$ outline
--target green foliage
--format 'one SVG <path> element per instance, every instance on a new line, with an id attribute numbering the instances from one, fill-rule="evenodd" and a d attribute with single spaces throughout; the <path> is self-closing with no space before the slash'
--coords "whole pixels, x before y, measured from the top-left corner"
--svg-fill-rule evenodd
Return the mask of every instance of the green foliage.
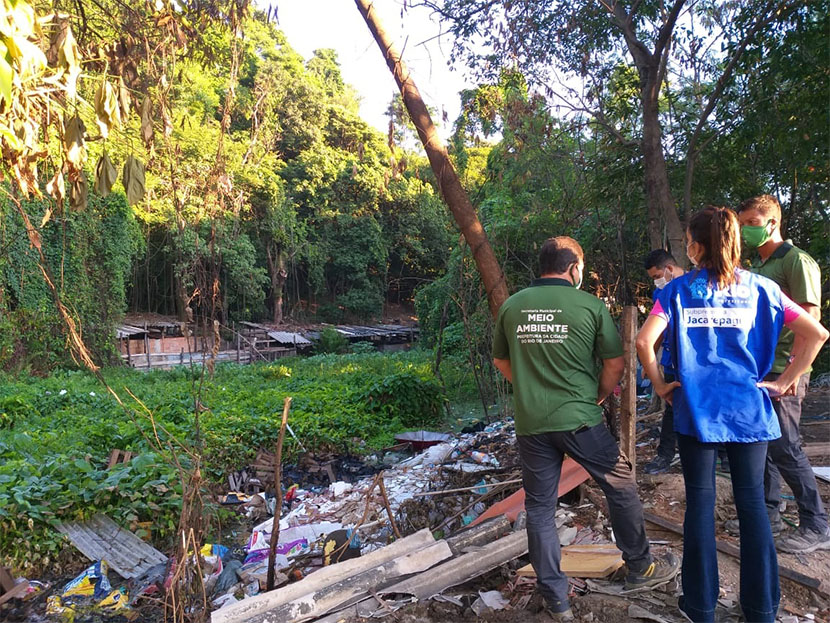
<path id="1" fill-rule="evenodd" d="M 100 511 L 127 525 L 152 520 L 152 538 L 163 547 L 176 527 L 181 503 L 181 482 L 169 456 L 158 454 L 148 443 L 157 433 L 163 444 L 174 438 L 191 445 L 195 442 L 193 383 L 199 379 L 199 370 L 181 367 L 171 371 L 107 370 L 107 382 L 135 409 L 133 421 L 90 373 L 58 372 L 47 378 L 4 378 L 0 386 L 0 563 L 37 572 L 53 567 L 64 540 L 54 528 L 56 521 L 86 518 Z M 246 366 L 227 364 L 217 366 L 214 379 L 204 381 L 199 402 L 206 408 L 199 421 L 203 444 L 203 473 L 215 482 L 224 482 L 227 473 L 251 463 L 259 448 L 273 448 L 278 437 L 283 399 L 293 397 L 289 421 L 304 445 L 311 450 L 355 448 L 356 438 L 369 450 L 391 445 L 393 435 L 405 428 L 436 424 L 444 403 L 443 392 L 435 380 L 427 353 L 415 351 L 392 354 L 321 355 Z M 128 464 L 105 469 L 112 448 L 132 451 L 138 455 Z M 154 415 L 155 427 L 129 399 L 125 387 L 138 396 Z M 285 439 L 286 459 L 291 460 L 300 449 L 292 438 Z"/>
<path id="2" fill-rule="evenodd" d="M 349 346 L 349 352 L 353 354 L 369 354 L 377 352 L 377 350 L 372 342 L 366 341 L 359 341 L 354 343 Z"/>
<path id="3" fill-rule="evenodd" d="M 337 331 L 337 329 L 329 326 L 322 329 L 318 337 L 314 342 L 314 348 L 316 353 L 321 354 L 341 354 L 346 352 L 349 346 L 349 342 L 347 338 Z"/>
<path id="4" fill-rule="evenodd" d="M 397 418 L 406 428 L 433 426 L 440 420 L 445 400 L 440 386 L 435 379 L 424 379 L 406 373 L 392 375 L 375 382 L 359 396 L 367 403 L 370 411 L 384 418 Z"/>
<path id="5" fill-rule="evenodd" d="M 87 345 L 99 361 L 110 361 L 114 355 L 113 337 L 115 328 L 126 310 L 126 291 L 130 278 L 133 259 L 141 249 L 142 241 L 136 222 L 123 194 L 114 192 L 105 198 L 91 196 L 86 210 L 76 212 L 64 207 L 62 216 L 52 217 L 40 231 L 47 266 L 64 304 L 71 312 L 82 332 Z M 7 251 L 0 256 L 0 290 L 4 295 L 0 300 L 0 368 L 24 369 L 31 364 L 42 370 L 60 364 L 70 364 L 63 337 L 64 330 L 38 264 L 38 254 L 29 244 L 22 220 L 13 205 L 4 201 L 0 206 L 0 242 Z M 41 218 L 51 207 L 47 201 L 25 203 L 30 217 Z"/>

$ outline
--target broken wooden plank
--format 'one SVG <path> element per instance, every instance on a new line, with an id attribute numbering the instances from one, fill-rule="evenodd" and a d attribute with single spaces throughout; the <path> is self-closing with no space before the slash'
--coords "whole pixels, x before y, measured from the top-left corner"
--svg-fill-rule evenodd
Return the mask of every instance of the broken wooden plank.
<path id="1" fill-rule="evenodd" d="M 131 579 L 142 575 L 154 566 L 167 561 L 166 556 L 128 530 L 123 529 L 105 515 L 100 514 L 85 522 L 66 522 L 56 527 L 60 532 L 66 535 L 79 551 L 92 561 L 106 560 L 110 567 L 125 579 Z"/>
<path id="2" fill-rule="evenodd" d="M 325 567 L 302 579 L 277 590 L 257 595 L 213 612 L 211 616 L 211 623 L 242 623 L 250 621 L 273 610 L 282 605 L 358 574 L 374 566 L 380 565 L 398 557 L 423 548 L 435 542 L 434 538 L 428 528 L 402 539 L 398 540 L 387 546 L 373 551 L 363 556 Z"/>
<path id="3" fill-rule="evenodd" d="M 452 559 L 432 568 L 428 571 L 377 592 L 383 595 L 401 594 L 414 596 L 418 600 L 429 598 L 446 590 L 475 578 L 495 568 L 527 553 L 527 530 L 522 530 L 491 542 L 477 550 Z"/>
<path id="4" fill-rule="evenodd" d="M 439 541 L 432 544 L 376 566 L 323 588 L 313 593 L 304 595 L 260 615 L 246 619 L 246 623 L 265 623 L 278 621 L 282 623 L 298 623 L 322 616 L 331 611 L 368 596 L 376 587 L 391 583 L 398 578 L 427 571 L 442 561 L 452 557 L 452 553 L 446 541 Z"/>
<path id="5" fill-rule="evenodd" d="M 6 567 L 0 565 L 0 605 L 16 597 L 21 597 L 28 589 L 29 585 L 28 581 L 24 580 L 18 584 Z"/>
<path id="6" fill-rule="evenodd" d="M 778 568 L 780 577 L 793 581 L 813 590 L 825 597 L 830 597 L 830 591 L 827 583 L 821 579 L 811 577 L 783 565 L 779 562 Z M 644 517 L 646 521 L 672 532 L 682 535 L 684 530 L 682 526 L 648 511 L 644 511 Z M 740 559 L 740 548 L 732 544 L 720 540 L 716 540 L 716 547 L 718 551 Z"/>
<path id="7" fill-rule="evenodd" d="M 611 543 L 605 544 L 595 544 L 575 545 L 561 548 L 562 556 L 560 565 L 561 571 L 569 577 L 586 578 L 604 578 L 610 575 L 624 564 L 620 550 Z M 535 577 L 535 572 L 530 564 L 517 570 L 518 576 Z"/>

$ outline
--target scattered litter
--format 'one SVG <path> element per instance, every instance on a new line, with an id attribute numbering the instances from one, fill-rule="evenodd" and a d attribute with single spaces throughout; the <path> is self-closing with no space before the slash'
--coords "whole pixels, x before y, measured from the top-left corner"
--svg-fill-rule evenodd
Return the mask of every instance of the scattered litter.
<path id="1" fill-rule="evenodd" d="M 107 577 L 108 567 L 106 561 L 102 560 L 94 563 L 75 578 L 65 585 L 60 595 L 53 595 L 48 598 L 46 610 L 47 614 L 59 615 L 71 621 L 78 612 L 95 611 L 105 613 L 117 613 L 130 619 L 135 617 L 136 613 L 129 608 L 129 599 L 126 587 L 113 589 Z"/>
<path id="2" fill-rule="evenodd" d="M 505 599 L 500 591 L 495 590 L 491 591 L 479 591 L 479 597 L 470 607 L 476 615 L 481 616 L 485 613 L 504 609 L 510 603 L 508 599 Z"/>
<path id="3" fill-rule="evenodd" d="M 658 623 L 669 623 L 667 619 L 656 615 L 635 604 L 630 604 L 628 610 L 628 616 L 632 619 L 644 619 L 654 621 Z"/>
<path id="4" fill-rule="evenodd" d="M 410 443 L 414 449 L 419 452 L 429 447 L 452 440 L 452 436 L 448 434 L 422 430 L 397 434 L 394 438 L 397 443 Z"/>
<path id="5" fill-rule="evenodd" d="M 812 469 L 817 478 L 824 480 L 826 482 L 830 482 L 830 466 L 821 466 L 817 467 L 813 466 Z"/>

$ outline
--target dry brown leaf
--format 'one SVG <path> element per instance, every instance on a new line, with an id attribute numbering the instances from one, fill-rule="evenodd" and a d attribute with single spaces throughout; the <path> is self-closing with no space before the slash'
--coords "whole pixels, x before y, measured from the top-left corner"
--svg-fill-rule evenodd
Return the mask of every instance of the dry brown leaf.
<path id="1" fill-rule="evenodd" d="M 145 174 L 144 165 L 132 155 L 127 158 L 123 168 L 122 181 L 127 197 L 128 203 L 131 207 L 143 199 L 145 192 Z"/>
<path id="2" fill-rule="evenodd" d="M 86 175 L 82 173 L 76 181 L 72 183 L 70 194 L 70 204 L 72 208 L 79 211 L 83 210 L 87 207 L 88 195 L 88 188 Z"/>
<path id="3" fill-rule="evenodd" d="M 124 82 L 123 77 L 119 77 L 118 93 L 118 97 L 120 108 L 121 119 L 124 124 L 127 120 L 131 106 L 131 96 Z"/>
<path id="4" fill-rule="evenodd" d="M 96 165 L 94 187 L 95 192 L 104 197 L 108 196 L 117 178 L 117 170 L 109 159 L 108 155 L 105 151 Z"/>
<path id="5" fill-rule="evenodd" d="M 141 106 L 140 114 L 141 120 L 141 136 L 147 148 L 150 149 L 153 141 L 152 105 L 149 96 L 145 96 Z"/>
<path id="6" fill-rule="evenodd" d="M 103 138 L 107 137 L 110 129 L 120 120 L 118 99 L 115 90 L 107 80 L 103 80 L 97 91 L 95 97 L 94 104 L 96 115 L 96 121 Z"/>
<path id="7" fill-rule="evenodd" d="M 47 193 L 60 205 L 62 205 L 65 198 L 65 193 L 66 191 L 62 168 L 59 168 L 51 180 L 47 183 L 46 188 Z M 44 217 L 44 222 L 40 225 L 43 226 L 48 218 Z"/>
<path id="8" fill-rule="evenodd" d="M 66 122 L 64 134 L 64 146 L 66 153 L 66 159 L 75 170 L 80 170 L 86 158 L 85 147 L 85 137 L 86 129 L 80 117 L 76 114 Z"/>

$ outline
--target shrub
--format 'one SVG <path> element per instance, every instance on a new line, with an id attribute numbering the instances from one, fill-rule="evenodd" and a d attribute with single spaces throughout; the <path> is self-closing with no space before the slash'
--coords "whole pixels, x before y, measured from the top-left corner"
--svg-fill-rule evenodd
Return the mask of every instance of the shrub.
<path id="1" fill-rule="evenodd" d="M 340 333 L 333 327 L 325 327 L 320 333 L 318 337 L 314 342 L 315 353 L 322 354 L 332 353 L 337 354 L 341 354 L 346 352 L 349 346 L 349 340 Z"/>

